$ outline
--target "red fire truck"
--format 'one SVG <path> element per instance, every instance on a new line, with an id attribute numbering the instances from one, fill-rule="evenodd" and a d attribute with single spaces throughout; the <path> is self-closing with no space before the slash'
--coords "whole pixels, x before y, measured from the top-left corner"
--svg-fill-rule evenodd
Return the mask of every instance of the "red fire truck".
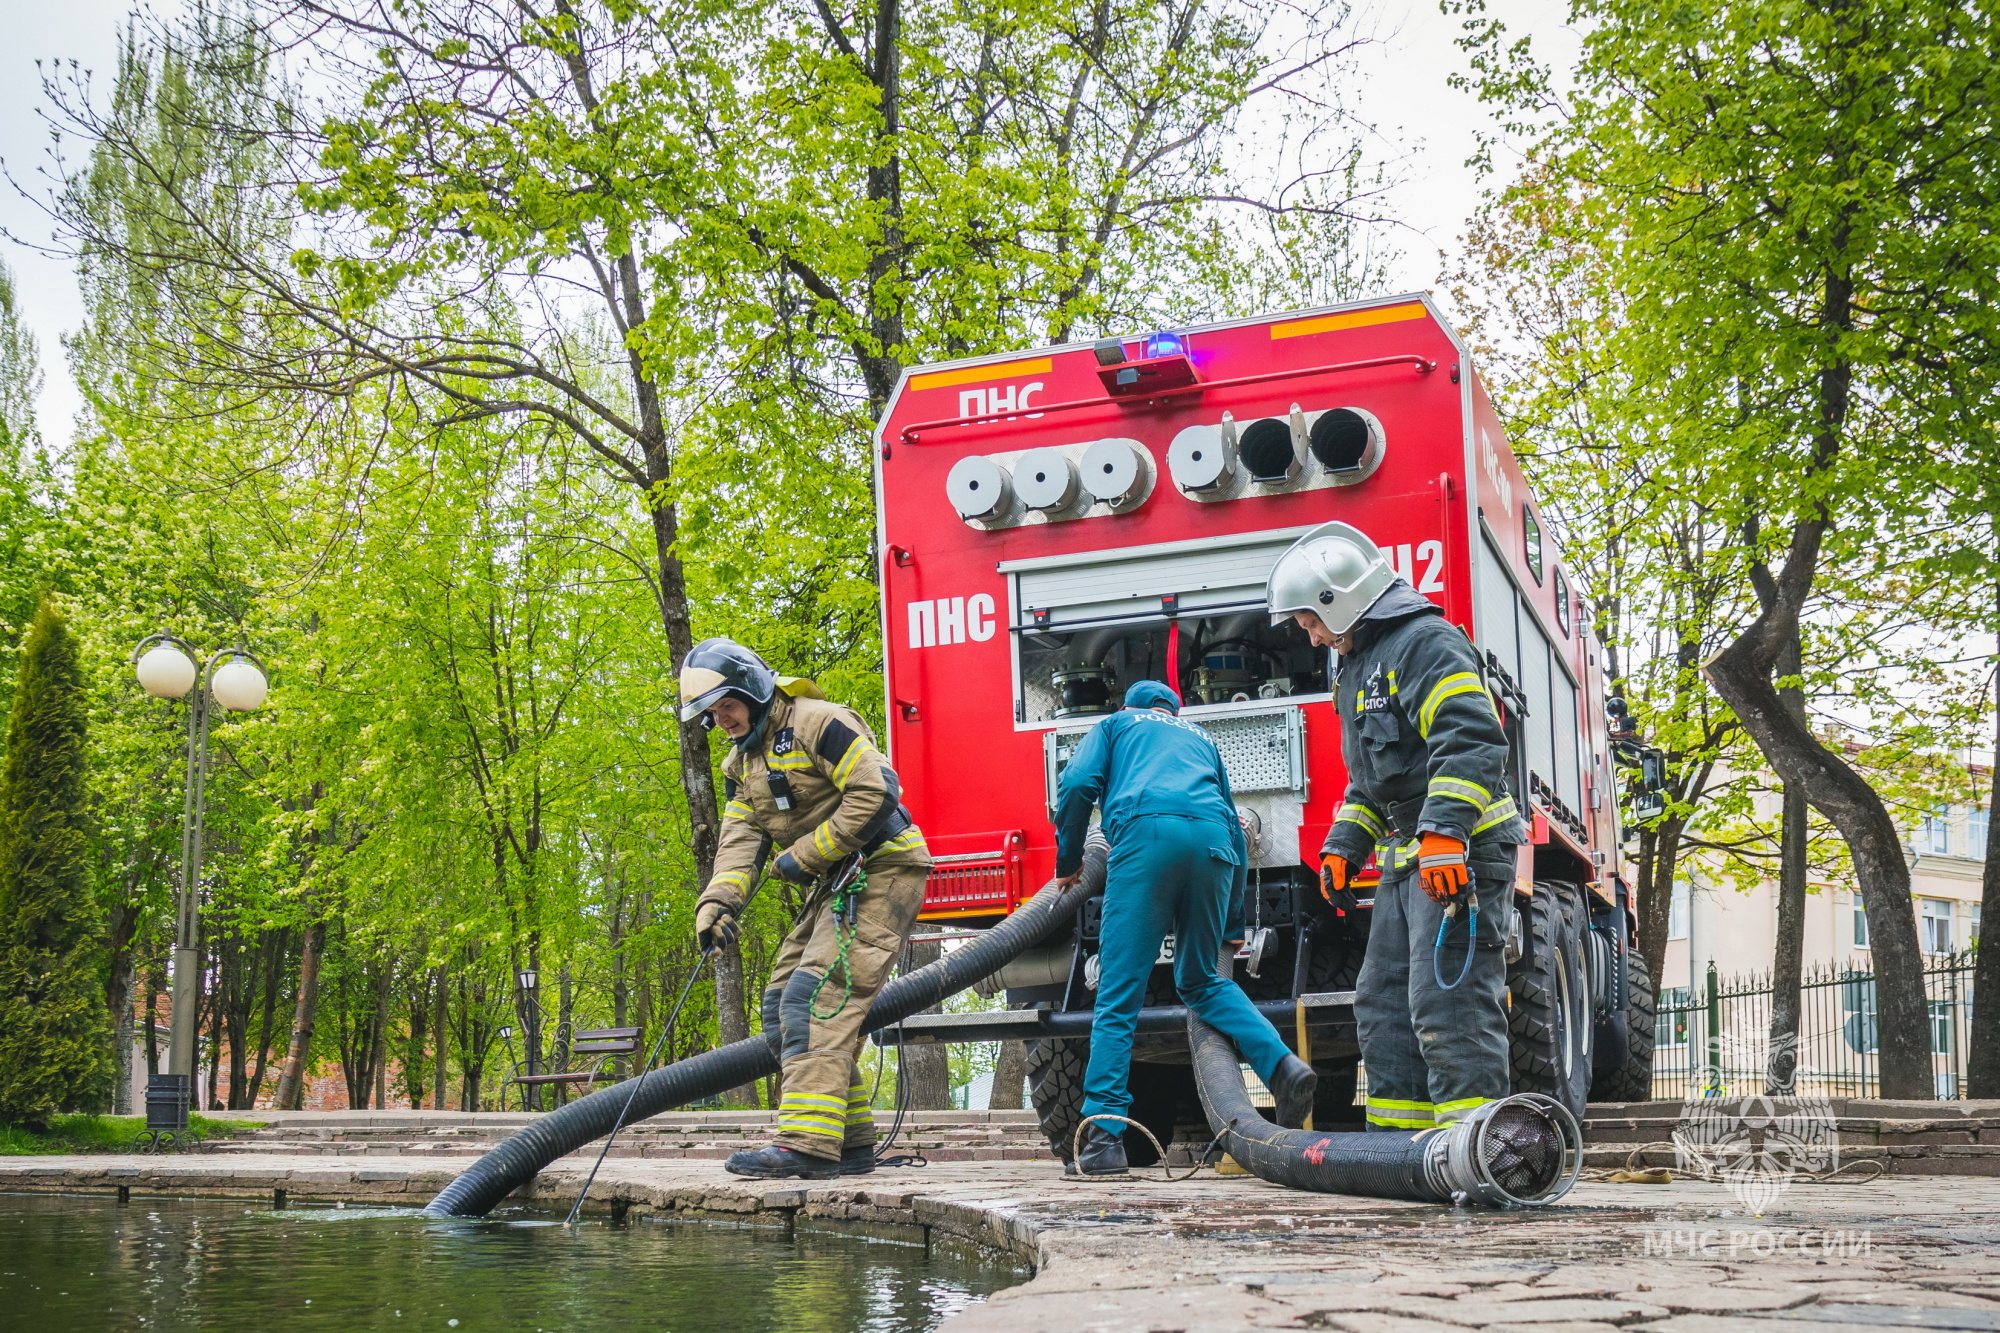
<path id="1" fill-rule="evenodd" d="M 887 745 L 936 860 L 923 919 L 973 929 L 1005 916 L 1053 874 L 1052 802 L 1058 776 L 1082 736 L 1136 679 L 1166 680 L 1221 748 L 1253 856 L 1236 977 L 1320 1072 L 1319 1128 L 1359 1120 L 1352 994 L 1370 915 L 1336 917 L 1318 895 L 1314 867 L 1345 781 L 1327 655 L 1292 625 L 1270 626 L 1263 591 L 1273 561 L 1303 531 L 1334 518 L 1364 530 L 1479 646 L 1515 752 L 1515 796 L 1531 814 L 1508 943 L 1516 1090 L 1552 1093 L 1579 1111 L 1587 1095 L 1624 1101 L 1650 1096 L 1653 992 L 1634 942 L 1629 892 L 1618 870 L 1619 824 L 1600 644 L 1463 345 L 1425 296 L 1409 296 L 913 368 L 903 376 L 880 428 L 876 454 L 887 671 Z M 1018 959 L 1001 974 L 1006 1012 L 925 1016 L 904 1025 L 902 1041 L 1027 1039 L 1033 1101 L 1062 1152 L 1077 1117 L 1095 977 L 1096 905 L 1081 912 L 1073 936 Z M 1181 1009 L 1162 965 L 1140 1016 L 1133 1114 L 1162 1134 L 1198 1121 Z"/>

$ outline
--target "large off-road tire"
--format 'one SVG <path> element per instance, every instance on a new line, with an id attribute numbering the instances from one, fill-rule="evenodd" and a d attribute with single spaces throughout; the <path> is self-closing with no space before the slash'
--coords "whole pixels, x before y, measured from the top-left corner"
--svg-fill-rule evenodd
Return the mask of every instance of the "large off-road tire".
<path id="1" fill-rule="evenodd" d="M 1057 1157 L 1067 1163 L 1071 1158 L 1075 1132 L 1081 1119 L 1084 1094 L 1084 1075 L 1090 1047 L 1087 1039 L 1028 1040 L 1024 1062 L 1030 1102 L 1037 1115 L 1041 1129 Z"/>
<path id="2" fill-rule="evenodd" d="M 1358 1057 L 1350 1057 L 1333 1063 L 1314 1062 L 1317 1078 L 1314 1097 L 1313 1126 L 1316 1130 L 1359 1130 L 1365 1127 L 1365 1107 L 1356 1102 Z"/>
<path id="3" fill-rule="evenodd" d="M 1592 1085 L 1590 1099 L 1594 1102 L 1634 1102 L 1651 1100 L 1653 1085 L 1653 1059 L 1656 1035 L 1656 991 L 1644 956 L 1635 949 L 1627 947 L 1627 997 L 1626 1014 L 1628 1038 L 1628 1056 L 1622 1064 L 1599 1073 Z"/>
<path id="4" fill-rule="evenodd" d="M 1084 1101 L 1084 1078 L 1091 1046 L 1087 1037 L 1060 1040 L 1029 1040 L 1024 1062 L 1031 1101 L 1042 1130 L 1057 1158 L 1070 1161 Z M 1131 1101 L 1128 1114 L 1151 1130 L 1162 1145 L 1170 1145 L 1180 1121 L 1198 1122 L 1201 1114 L 1191 1066 L 1134 1061 L 1127 1079 Z M 1123 1130 L 1128 1160 L 1132 1166 L 1150 1166 L 1160 1160 L 1150 1138 L 1128 1125 Z"/>
<path id="5" fill-rule="evenodd" d="M 1511 1082 L 1515 1092 L 1536 1092 L 1560 1101 L 1581 1119 L 1590 1080 L 1590 1003 L 1581 943 L 1587 909 L 1578 899 L 1575 886 L 1555 881 L 1539 881 L 1530 897 L 1516 902 L 1522 914 L 1524 952 L 1508 971 Z"/>

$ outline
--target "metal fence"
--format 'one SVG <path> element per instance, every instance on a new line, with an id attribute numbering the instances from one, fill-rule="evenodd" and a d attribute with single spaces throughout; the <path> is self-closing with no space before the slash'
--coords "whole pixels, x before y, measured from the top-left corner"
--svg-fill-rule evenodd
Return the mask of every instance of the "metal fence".
<path id="1" fill-rule="evenodd" d="M 1771 985 L 1767 974 L 1721 978 L 1711 961 L 1699 994 L 1686 987 L 1668 987 L 1659 992 L 1653 1086 L 1654 1098 L 1683 1099 L 1690 1095 L 1741 1095 L 1762 1091 L 1769 1052 Z M 1808 972 L 1802 986 L 1796 1085 L 1801 1093 L 1835 1097 L 1878 1097 L 1878 1050 L 1883 1035 L 1879 1029 L 1873 972 L 1821 966 Z M 1930 1015 L 1928 1036 L 1938 1098 L 1963 1097 L 1973 995 L 1974 954 L 1967 952 L 1932 956 L 1924 968 Z M 1902 1034 L 1889 1034 L 1891 1040 L 1908 1039 Z"/>

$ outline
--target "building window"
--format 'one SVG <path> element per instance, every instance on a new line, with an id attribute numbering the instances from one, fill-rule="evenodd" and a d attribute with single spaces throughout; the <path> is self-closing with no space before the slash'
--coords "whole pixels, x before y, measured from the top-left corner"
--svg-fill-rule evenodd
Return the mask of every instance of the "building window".
<path id="1" fill-rule="evenodd" d="M 1857 893 L 1852 899 L 1852 917 L 1853 923 L 1852 938 L 1854 948 L 1870 948 L 1868 925 L 1864 898 Z"/>
<path id="2" fill-rule="evenodd" d="M 1935 1054 L 1948 1054 L 1953 1050 L 1952 1029 L 1954 1004 L 1949 1001 L 1932 1001 L 1928 1004 L 1931 1033 L 1931 1051 Z"/>
<path id="3" fill-rule="evenodd" d="M 1667 987 L 1660 992 L 1657 1003 L 1655 1045 L 1657 1049 L 1686 1048 L 1688 1037 L 1688 1009 L 1690 1002 L 1690 990 L 1686 987 Z"/>
<path id="4" fill-rule="evenodd" d="M 1688 939 L 1689 933 L 1691 898 L 1691 884 L 1684 880 L 1676 880 L 1672 886 L 1670 902 L 1669 940 Z"/>
<path id="5" fill-rule="evenodd" d="M 1953 951 L 1953 904 L 1951 900 L 1920 898 L 1920 934 L 1923 951 L 1928 954 L 1947 954 Z"/>
<path id="6" fill-rule="evenodd" d="M 1949 855 L 1951 851 L 1949 807 L 1944 807 L 1926 816 L 1920 826 L 1916 846 L 1919 853 L 1942 855 Z"/>
<path id="7" fill-rule="evenodd" d="M 1972 807 L 1968 813 L 1968 824 L 1967 855 L 1974 859 L 1983 859 L 1987 856 L 1990 817 L 1988 809 L 1984 807 Z"/>
<path id="8" fill-rule="evenodd" d="M 1967 948 L 1976 948 L 1980 940 L 1982 905 L 1976 902 L 1968 905 L 1968 921 Z"/>

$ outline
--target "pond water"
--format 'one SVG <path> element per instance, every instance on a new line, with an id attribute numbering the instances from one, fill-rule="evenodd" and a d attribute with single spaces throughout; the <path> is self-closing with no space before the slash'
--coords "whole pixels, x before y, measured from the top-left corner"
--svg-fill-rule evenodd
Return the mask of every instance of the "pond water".
<path id="1" fill-rule="evenodd" d="M 676 1333 L 780 1333 L 919 1333 L 1025 1275 L 1011 1267 L 910 1244 L 801 1229 L 792 1238 L 775 1229 L 641 1219 L 617 1228 L 599 1218 L 570 1229 L 549 1215 L 516 1211 L 480 1220 L 423 1220 L 411 1210 L 296 1205 L 283 1211 L 245 1208 L 241 1201 L 136 1200 L 124 1207 L 105 1197 L 0 1195 L 0 1326 L 44 1333 L 114 1329 L 454 1330 L 458 1333 Z"/>

